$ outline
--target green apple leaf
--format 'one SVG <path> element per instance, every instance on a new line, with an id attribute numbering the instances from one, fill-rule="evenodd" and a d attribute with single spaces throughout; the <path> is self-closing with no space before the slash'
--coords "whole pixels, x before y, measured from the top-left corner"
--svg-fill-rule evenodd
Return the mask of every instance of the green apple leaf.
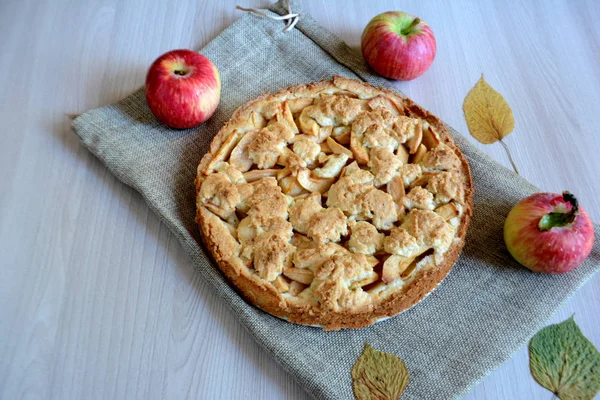
<path id="1" fill-rule="evenodd" d="M 562 400 L 591 400 L 600 390 L 600 354 L 594 346 L 582 333 L 572 317 L 564 322 L 546 327 L 539 331 L 531 340 L 529 345 L 530 367 L 532 375 L 539 384 L 551 391 Z"/>
<path id="2" fill-rule="evenodd" d="M 352 369 L 351 373 L 353 381 L 353 389 L 356 399 L 361 400 L 398 400 L 404 391 L 409 382 L 409 378 L 408 371 L 404 363 L 401 359 L 394 355 L 378 351 L 373 348 L 368 344 L 365 344 L 362 354 L 357 360 Z"/>

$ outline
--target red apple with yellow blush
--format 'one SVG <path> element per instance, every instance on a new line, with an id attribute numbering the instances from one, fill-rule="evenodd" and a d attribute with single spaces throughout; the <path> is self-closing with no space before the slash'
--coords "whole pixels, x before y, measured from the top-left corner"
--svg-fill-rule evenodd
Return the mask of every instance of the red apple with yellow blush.
<path id="1" fill-rule="evenodd" d="M 210 60 L 201 54 L 190 50 L 174 50 L 164 54 L 155 60 L 149 69 L 146 79 L 146 99 L 152 113 L 161 121 L 173 128 L 181 129 L 190 128 L 201 124 L 211 117 L 219 104 L 221 87 L 221 83 L 218 70 Z"/>
<path id="2" fill-rule="evenodd" d="M 567 191 L 562 194 L 538 193 L 530 196 L 522 200 L 513 207 L 507 217 L 504 227 L 504 238 L 506 246 L 510 253 L 518 262 L 532 271 L 553 274 L 568 272 L 578 267 L 590 254 L 594 241 L 594 228 L 589 216 L 579 204 L 574 196 Z"/>
<path id="3" fill-rule="evenodd" d="M 433 32 L 427 23 L 418 17 L 399 11 L 391 11 L 377 15 L 368 23 L 363 32 L 361 40 L 361 48 L 363 56 L 367 62 L 376 73 L 384 77 L 397 80 L 411 80 L 423 74 L 431 66 L 436 54 L 436 42 Z"/>

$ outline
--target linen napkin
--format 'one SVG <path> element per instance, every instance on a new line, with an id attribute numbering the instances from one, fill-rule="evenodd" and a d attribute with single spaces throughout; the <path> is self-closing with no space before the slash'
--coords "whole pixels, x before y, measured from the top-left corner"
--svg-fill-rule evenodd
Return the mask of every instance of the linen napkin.
<path id="1" fill-rule="evenodd" d="M 246 15 L 225 30 L 201 50 L 219 69 L 222 81 L 221 103 L 213 117 L 201 127 L 183 131 L 171 130 L 157 120 L 148 109 L 142 89 L 115 104 L 86 112 L 73 121 L 73 129 L 87 148 L 100 159 L 115 176 L 141 193 L 150 207 L 170 229 L 190 256 L 202 276 L 231 308 L 247 331 L 314 397 L 322 399 L 353 399 L 350 371 L 366 342 L 376 349 L 399 355 L 406 363 L 411 379 L 403 399 L 451 399 L 463 394 L 484 376 L 507 359 L 537 331 L 560 305 L 596 272 L 600 263 L 600 232 L 597 226 L 595 247 L 587 261 L 575 271 L 557 276 L 535 274 L 521 267 L 510 257 L 503 243 L 503 222 L 512 205 L 525 196 L 537 191 L 536 187 L 487 157 L 454 130 L 449 129 L 470 164 L 475 188 L 474 213 L 463 253 L 447 279 L 429 296 L 413 308 L 395 317 L 365 329 L 325 332 L 320 329 L 295 325 L 271 316 L 246 303 L 231 287 L 203 250 L 195 222 L 194 179 L 197 165 L 216 133 L 237 107 L 263 93 L 292 85 L 328 78 L 335 74 L 362 79 L 376 85 L 387 85 L 386 81 L 370 73 L 361 56 L 302 12 L 299 1 L 291 1 L 292 10 L 301 14 L 296 29 L 283 33 L 283 22 L 251 14 Z M 273 13 L 287 14 L 287 8 L 281 2 L 271 7 Z"/>

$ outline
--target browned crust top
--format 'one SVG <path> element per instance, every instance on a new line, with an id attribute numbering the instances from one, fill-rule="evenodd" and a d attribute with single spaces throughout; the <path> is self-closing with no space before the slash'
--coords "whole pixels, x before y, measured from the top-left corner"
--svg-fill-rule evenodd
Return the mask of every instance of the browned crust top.
<path id="1" fill-rule="evenodd" d="M 247 271 L 240 261 L 232 258 L 229 253 L 230 245 L 222 240 L 223 234 L 218 225 L 211 222 L 215 216 L 199 203 L 196 220 L 200 228 L 204 244 L 217 265 L 237 290 L 246 300 L 273 315 L 297 324 L 321 326 L 328 330 L 335 330 L 343 328 L 358 328 L 368 326 L 379 320 L 396 315 L 417 303 L 440 284 L 455 264 L 464 245 L 464 241 L 472 212 L 472 183 L 469 166 L 462 153 L 455 144 L 446 127 L 439 119 L 410 100 L 382 87 L 376 88 L 363 82 L 334 75 L 332 79 L 289 87 L 272 94 L 264 94 L 238 108 L 212 141 L 209 153 L 205 154 L 198 167 L 196 182 L 196 195 L 206 177 L 205 171 L 207 166 L 219 151 L 233 127 L 248 120 L 249 114 L 264 101 L 278 101 L 294 96 L 309 95 L 335 87 L 357 93 L 385 94 L 399 109 L 404 109 L 405 115 L 427 121 L 438 133 L 442 142 L 453 150 L 460 161 L 460 173 L 463 177 L 464 207 L 453 243 L 445 253 L 443 260 L 437 267 L 420 270 L 408 285 L 377 302 L 357 309 L 329 310 L 313 305 L 293 303 L 286 300 L 275 288 L 272 284 Z"/>

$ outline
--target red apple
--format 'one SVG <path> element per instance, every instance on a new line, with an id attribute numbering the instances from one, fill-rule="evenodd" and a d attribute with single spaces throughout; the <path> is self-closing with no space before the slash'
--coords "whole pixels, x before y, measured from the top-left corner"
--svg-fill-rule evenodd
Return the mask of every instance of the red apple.
<path id="1" fill-rule="evenodd" d="M 361 42 L 361 47 L 363 56 L 367 62 L 376 73 L 387 78 L 398 80 L 411 80 L 421 75 L 429 68 L 433 61 L 436 53 L 436 41 L 432 31 L 426 22 L 415 16 L 400 11 L 391 11 L 377 15 L 368 23 L 363 32 Z"/>
<path id="2" fill-rule="evenodd" d="M 146 99 L 152 113 L 161 121 L 173 128 L 182 129 L 194 127 L 204 122 L 212 116 L 219 103 L 221 86 L 220 78 L 218 70 L 210 60 L 199 53 L 189 50 L 174 50 L 164 54 L 154 61 L 149 69 L 146 79 Z"/>
<path id="3" fill-rule="evenodd" d="M 586 212 L 581 208 L 573 195 L 565 191 L 562 195 L 549 193 L 537 193 L 522 200 L 513 207 L 507 217 L 504 227 L 504 237 L 505 243 L 510 253 L 519 263 L 533 271 L 547 273 L 561 273 L 571 271 L 580 265 L 587 257 L 591 251 L 594 240 L 594 231 L 592 222 Z"/>

